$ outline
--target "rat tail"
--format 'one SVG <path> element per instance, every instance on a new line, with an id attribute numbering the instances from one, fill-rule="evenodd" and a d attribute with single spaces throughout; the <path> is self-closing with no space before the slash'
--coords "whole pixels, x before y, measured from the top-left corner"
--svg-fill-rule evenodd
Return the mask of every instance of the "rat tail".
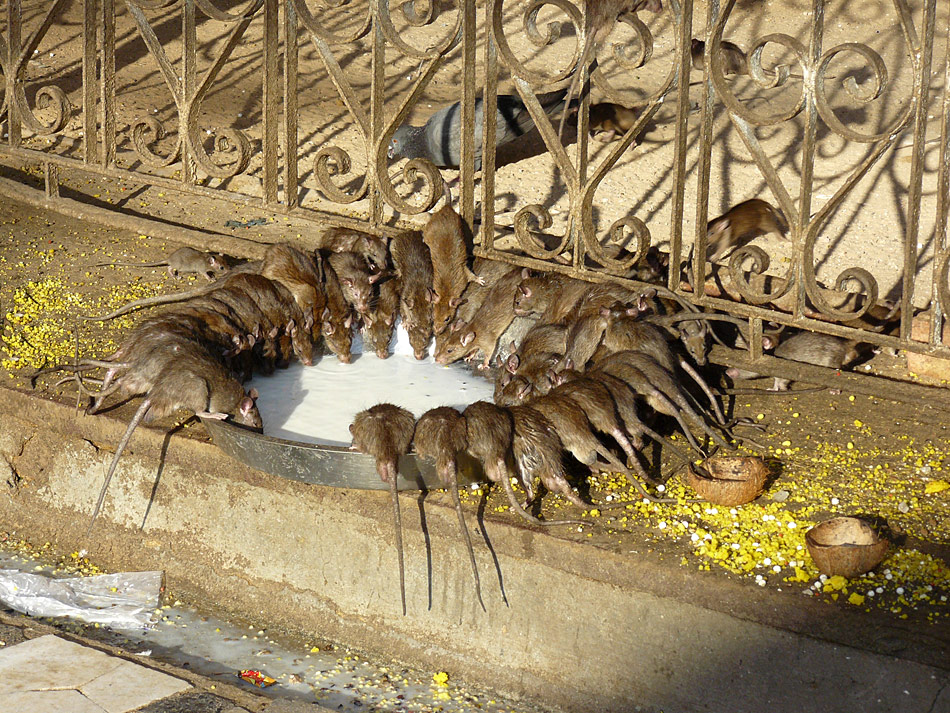
<path id="1" fill-rule="evenodd" d="M 472 542 L 469 531 L 464 518 L 458 487 L 458 477 L 456 469 L 452 467 L 451 478 L 449 484 L 459 522 L 461 532 L 467 548 L 473 572 L 477 598 L 484 612 L 486 611 L 481 592 L 479 573 L 478 572 Z"/>
<path id="2" fill-rule="evenodd" d="M 117 467 L 120 458 L 131 438 L 132 434 L 152 405 L 150 398 L 145 398 L 133 417 L 130 423 L 118 445 L 115 454 L 108 470 L 104 481 L 89 525 L 86 532 L 87 538 L 90 533 L 103 504 L 108 487 Z"/>
<path id="3" fill-rule="evenodd" d="M 401 528 L 401 517 L 397 487 L 397 480 L 396 473 L 392 472 L 389 481 L 394 517 L 394 532 L 395 546 L 397 551 L 402 612 L 405 617 L 407 611 L 406 604 L 405 581 L 405 573 L 403 547 Z"/>

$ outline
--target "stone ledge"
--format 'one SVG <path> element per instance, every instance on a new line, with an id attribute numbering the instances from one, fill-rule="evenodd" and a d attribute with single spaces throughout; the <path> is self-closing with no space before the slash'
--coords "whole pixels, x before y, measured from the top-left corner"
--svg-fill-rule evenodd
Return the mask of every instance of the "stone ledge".
<path id="1" fill-rule="evenodd" d="M 493 552 L 476 536 L 487 613 L 475 601 L 467 555 L 457 539 L 454 511 L 432 493 L 424 498 L 404 494 L 404 518 L 409 616 L 401 617 L 397 595 L 388 495 L 309 486 L 264 474 L 235 462 L 206 442 L 147 429 L 137 432 L 115 478 L 99 522 L 88 540 L 83 533 L 113 447 L 126 425 L 112 416 L 78 417 L 72 407 L 13 390 L 0 390 L 0 416 L 5 424 L 0 453 L 12 461 L 23 482 L 15 495 L 0 498 L 0 522 L 29 539 L 53 541 L 63 552 L 85 547 L 96 562 L 115 569 L 164 568 L 170 589 L 213 602 L 223 610 L 294 631 L 319 635 L 420 667 L 450 670 L 456 678 L 575 711 L 628 711 L 631 707 L 745 711 L 799 711 L 818 698 L 835 710 L 929 711 L 950 678 L 950 633 L 944 624 L 921 630 L 884 617 L 843 610 L 787 592 L 780 593 L 660 561 L 657 556 L 621 554 L 493 518 L 484 523 Z M 866 700 L 852 699 L 856 689 L 868 691 Z"/>

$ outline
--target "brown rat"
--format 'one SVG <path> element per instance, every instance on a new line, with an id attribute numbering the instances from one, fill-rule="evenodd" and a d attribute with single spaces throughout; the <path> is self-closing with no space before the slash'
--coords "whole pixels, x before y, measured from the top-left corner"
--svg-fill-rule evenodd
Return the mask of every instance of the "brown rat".
<path id="1" fill-rule="evenodd" d="M 378 358 L 387 359 L 390 353 L 389 349 L 395 326 L 395 320 L 399 313 L 400 297 L 399 278 L 394 276 L 387 280 L 383 280 L 379 283 L 377 299 L 370 319 L 364 330 L 364 340 L 370 348 L 374 350 Z"/>
<path id="2" fill-rule="evenodd" d="M 483 304 L 470 322 L 466 324 L 453 323 L 447 338 L 436 343 L 435 360 L 441 364 L 448 364 L 480 351 L 485 355 L 481 366 L 486 367 L 490 364 L 498 339 L 515 318 L 512 305 L 515 293 L 522 278 L 521 268 L 513 268 L 492 286 Z"/>
<path id="3" fill-rule="evenodd" d="M 637 111 L 614 103 L 598 103 L 590 107 L 589 114 L 589 130 L 591 137 L 600 142 L 607 143 L 619 138 L 635 125 L 637 117 Z"/>
<path id="4" fill-rule="evenodd" d="M 666 438 L 649 427 L 641 418 L 637 404 L 637 395 L 626 381 L 605 372 L 593 371 L 583 374 L 571 368 L 557 373 L 554 377 L 555 388 L 568 388 L 567 392 L 585 408 L 593 424 L 596 411 L 588 408 L 578 390 L 589 390 L 591 394 L 603 404 L 612 404 L 616 414 L 620 419 L 624 432 L 628 434 L 632 446 L 638 450 L 643 447 L 643 435 L 648 436 L 659 443 L 666 445 L 685 460 L 690 460 L 689 454 Z M 640 459 L 633 457 L 630 464 L 636 468 L 636 462 Z M 609 427 L 609 421 L 604 420 L 605 427 Z M 625 450 L 630 458 L 631 452 Z M 637 468 L 639 474 L 642 469 Z"/>
<path id="5" fill-rule="evenodd" d="M 353 448 L 373 456 L 376 460 L 377 472 L 382 480 L 389 485 L 394 515 L 395 541 L 398 557 L 401 600 L 403 614 L 406 615 L 405 580 L 401 526 L 401 518 L 397 491 L 398 459 L 408 451 L 412 441 L 416 418 L 408 410 L 388 403 L 382 403 L 357 413 L 349 428 L 353 438 Z"/>
<path id="6" fill-rule="evenodd" d="M 320 268 L 313 257 L 285 243 L 269 245 L 265 251 L 260 273 L 264 277 L 281 284 L 289 290 L 304 316 L 303 328 L 311 330 L 313 339 L 319 338 L 319 321 L 324 309 L 326 300 L 323 289 Z"/>
<path id="7" fill-rule="evenodd" d="M 168 416 L 184 408 L 201 417 L 219 419 L 233 418 L 236 422 L 251 428 L 260 429 L 262 425 L 260 415 L 254 403 L 256 390 L 246 394 L 241 384 L 230 376 L 218 361 L 198 347 L 173 353 L 169 352 L 163 368 L 155 375 L 152 385 L 121 438 L 103 483 L 89 526 L 90 531 L 103 503 L 109 484 L 124 450 L 128 444 L 135 429 L 143 421 L 148 422 Z"/>
<path id="8" fill-rule="evenodd" d="M 447 204 L 433 214 L 422 230 L 422 237 L 429 250 L 433 268 L 432 305 L 434 334 L 438 335 L 448 327 L 461 303 L 463 293 L 470 282 L 484 283 L 484 279 L 475 274 L 468 266 L 472 249 L 467 227 L 454 209 Z"/>
<path id="9" fill-rule="evenodd" d="M 611 469 L 615 472 L 626 472 L 626 467 L 607 449 L 599 441 L 593 434 L 591 424 L 584 410 L 573 400 L 563 393 L 553 391 L 548 394 L 530 401 L 530 406 L 546 418 L 555 428 L 565 449 L 569 452 L 580 462 L 593 470 L 602 471 Z M 598 463 L 598 457 L 603 461 Z"/>
<path id="10" fill-rule="evenodd" d="M 350 363 L 352 346 L 354 314 L 350 305 L 346 300 L 341 286 L 334 269 L 329 263 L 324 263 L 324 286 L 326 298 L 326 305 L 321 317 L 321 329 L 326 347 L 343 363 Z"/>
<path id="11" fill-rule="evenodd" d="M 493 398 L 496 404 L 503 406 L 509 406 L 521 404 L 533 397 L 535 392 L 534 383 L 526 377 L 521 375 L 512 375 L 507 372 L 503 372 L 503 377 L 496 382 Z"/>
<path id="12" fill-rule="evenodd" d="M 491 482 L 502 485 L 510 504 L 514 511 L 527 521 L 537 525 L 584 524 L 577 520 L 563 520 L 559 521 L 541 520 L 528 513 L 519 501 L 512 487 L 511 478 L 513 458 L 514 420 L 509 410 L 484 401 L 479 401 L 468 406 L 463 413 L 466 425 L 467 449 L 470 454 L 482 463 L 486 476 Z M 532 493 L 530 485 L 521 481 L 527 493 Z"/>
<path id="13" fill-rule="evenodd" d="M 529 395 L 523 384 L 530 385 L 530 392 L 534 394 L 543 394 L 549 392 L 551 385 L 548 372 L 557 365 L 562 358 L 566 349 L 567 339 L 567 328 L 562 325 L 551 325 L 536 323 L 526 334 L 517 349 L 512 341 L 511 353 L 504 362 L 504 369 L 500 370 L 496 378 L 495 394 L 497 403 L 500 394 L 504 393 L 505 403 L 519 403 Z M 525 384 L 512 383 L 514 377 L 520 378 Z"/>
<path id="14" fill-rule="evenodd" d="M 552 319 L 547 311 L 556 297 L 563 295 L 565 300 L 577 300 L 583 292 L 589 287 L 589 283 L 555 272 L 546 272 L 536 275 L 524 274 L 513 302 L 513 307 L 516 315 L 521 316 L 537 315 L 541 323 L 558 323 L 560 319 Z"/>
<path id="15" fill-rule="evenodd" d="M 725 213 L 709 222 L 707 226 L 707 260 L 714 261 L 734 249 L 744 246 L 757 236 L 773 232 L 785 237 L 789 229 L 786 219 L 774 206 L 761 199 L 751 199 L 735 205 Z"/>
<path id="16" fill-rule="evenodd" d="M 569 87 L 565 99 L 566 107 L 570 107 L 572 98 L 579 95 L 581 90 L 580 79 L 584 68 L 596 61 L 595 55 L 597 50 L 607 38 L 622 13 L 635 13 L 642 9 L 655 13 L 662 11 L 661 0 L 587 0 L 584 16 L 585 26 L 585 41 Z M 563 130 L 568 111 L 565 107 L 558 130 L 558 137 L 563 136 Z"/>
<path id="17" fill-rule="evenodd" d="M 482 258 L 476 258 L 473 264 L 473 270 L 481 282 L 476 281 L 468 283 L 456 313 L 457 319 L 464 323 L 470 321 L 483 303 L 493 285 L 511 270 L 511 265 L 498 260 L 490 260 Z M 524 267 L 523 272 L 524 277 L 530 275 L 530 271 Z"/>
<path id="18" fill-rule="evenodd" d="M 351 252 L 359 254 L 368 262 L 375 266 L 377 272 L 384 270 L 388 267 L 388 252 L 385 240 L 369 233 L 345 227 L 330 227 L 318 236 L 316 248 L 330 252 Z"/>
<path id="19" fill-rule="evenodd" d="M 416 424 L 413 439 L 414 449 L 420 456 L 434 460 L 440 481 L 451 493 L 459 522 L 460 530 L 468 551 L 473 573 L 478 601 L 484 610 L 480 587 L 480 581 L 470 535 L 464 517 L 458 489 L 458 470 L 457 461 L 458 453 L 466 448 L 467 444 L 465 421 L 456 409 L 449 407 L 439 407 L 428 411 L 421 416 Z"/>
<path id="20" fill-rule="evenodd" d="M 640 352 L 627 351 L 613 354 L 600 361 L 592 371 L 599 371 L 611 374 L 626 381 L 634 391 L 642 395 L 654 410 L 676 418 L 684 430 L 684 434 L 694 448 L 701 450 L 683 419 L 683 413 L 700 425 L 704 432 L 720 446 L 729 449 L 733 448 L 718 433 L 711 429 L 705 421 L 691 406 L 686 395 L 674 377 L 651 357 Z"/>
<path id="21" fill-rule="evenodd" d="M 613 402 L 609 399 L 605 402 L 596 402 L 597 389 L 591 381 L 577 380 L 555 389 L 545 396 L 531 401 L 530 406 L 543 414 L 555 426 L 564 445 L 579 461 L 596 470 L 623 473 L 630 484 L 637 488 L 643 497 L 653 502 L 676 502 L 676 499 L 657 498 L 649 493 L 624 465 L 607 449 L 591 431 L 592 427 L 599 431 L 609 433 L 621 444 L 625 443 L 630 464 L 644 480 L 651 481 L 620 427 L 613 409 Z M 599 455 L 603 463 L 596 462 Z"/>
<path id="22" fill-rule="evenodd" d="M 576 505 L 586 510 L 595 507 L 581 498 L 569 484 L 564 467 L 562 453 L 564 446 L 552 423 L 538 411 L 528 406 L 521 405 L 508 408 L 513 420 L 514 434 L 512 449 L 516 466 L 521 475 L 522 482 L 526 484 L 531 483 L 536 475 L 549 491 L 560 494 Z M 534 493 L 528 489 L 528 504 L 534 500 Z"/>
<path id="23" fill-rule="evenodd" d="M 866 343 L 826 334 L 804 331 L 788 338 L 777 345 L 772 352 L 777 357 L 799 362 L 836 369 L 843 369 L 862 356 L 862 351 L 859 347 L 869 348 Z M 730 367 L 726 372 L 731 378 L 753 378 L 759 375 Z M 776 377 L 770 391 L 787 391 L 791 379 Z M 767 346 L 763 336 L 763 348 L 769 348 L 771 344 Z"/>
<path id="24" fill-rule="evenodd" d="M 254 301 L 271 326 L 265 337 L 272 340 L 276 338 L 281 329 L 291 337 L 294 351 L 304 364 L 309 365 L 313 362 L 313 333 L 320 334 L 320 324 L 310 324 L 311 317 L 301 306 L 285 283 L 252 273 L 236 273 L 229 276 L 223 281 L 219 290 L 215 290 L 211 295 L 221 294 L 223 300 L 228 300 L 227 294 L 235 295 L 242 294 Z M 311 309 L 325 303 L 325 294 L 321 284 L 318 294 L 317 302 L 312 304 Z M 312 295 L 302 283 L 296 283 L 301 293 Z"/>
<path id="25" fill-rule="evenodd" d="M 305 315 L 304 327 L 309 330 L 316 324 L 323 309 L 324 298 L 322 294 L 319 266 L 305 254 L 286 244 L 275 244 L 267 247 L 263 260 L 244 263 L 232 269 L 227 277 L 242 274 L 255 274 L 262 275 L 284 285 L 291 293 Z M 80 319 L 91 321 L 105 321 L 141 308 L 183 301 L 204 295 L 215 289 L 216 285 L 209 285 L 198 289 L 167 295 L 158 295 L 133 301 L 108 314 L 99 316 L 81 316 Z"/>
<path id="26" fill-rule="evenodd" d="M 336 252 L 329 253 L 326 259 L 336 273 L 346 299 L 361 316 L 368 315 L 373 298 L 373 286 L 381 277 L 383 273 L 373 272 L 363 257 L 353 252 Z"/>
<path id="27" fill-rule="evenodd" d="M 739 46 L 729 41 L 723 40 L 720 45 L 724 76 L 739 75 L 748 75 L 749 73 L 746 54 Z M 694 37 L 691 41 L 691 58 L 693 70 L 703 71 L 705 64 L 705 42 Z"/>
<path id="28" fill-rule="evenodd" d="M 630 350 L 640 351 L 651 356 L 665 369 L 676 375 L 678 368 L 686 372 L 696 383 L 707 397 L 718 423 L 725 424 L 725 419 L 722 410 L 710 387 L 697 370 L 684 358 L 674 353 L 667 338 L 667 333 L 651 323 L 637 319 L 637 313 L 628 306 L 618 303 L 610 308 L 603 308 L 602 313 L 606 321 L 602 343 L 607 352 L 611 353 Z"/>
<path id="29" fill-rule="evenodd" d="M 193 274 L 202 276 L 211 282 L 230 269 L 232 262 L 226 255 L 200 251 L 187 247 L 181 247 L 172 252 L 165 261 L 161 261 L 142 263 L 120 262 L 106 263 L 98 263 L 95 267 L 111 266 L 134 267 L 167 267 L 168 275 L 180 280 L 181 275 Z"/>
<path id="30" fill-rule="evenodd" d="M 421 233 L 413 230 L 396 236 L 390 243 L 391 258 L 401 284 L 400 314 L 416 358 L 420 360 L 425 359 L 432 334 L 432 314 L 431 293 L 433 282 L 433 269 L 428 247 L 424 243 Z"/>
<path id="31" fill-rule="evenodd" d="M 566 344 L 567 348 L 561 361 L 561 368 L 573 366 L 581 371 L 586 370 L 587 363 L 592 358 L 601 342 L 607 324 L 607 320 L 603 312 L 582 316 L 574 320 L 569 327 Z"/>

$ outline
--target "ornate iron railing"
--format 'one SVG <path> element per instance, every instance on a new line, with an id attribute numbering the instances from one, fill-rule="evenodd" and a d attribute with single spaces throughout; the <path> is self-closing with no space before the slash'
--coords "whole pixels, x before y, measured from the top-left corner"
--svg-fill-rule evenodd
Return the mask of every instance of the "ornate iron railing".
<path id="1" fill-rule="evenodd" d="M 432 113 L 422 104 L 461 102 L 460 211 L 477 236 L 479 254 L 595 280 L 638 281 L 635 269 L 652 243 L 670 255 L 667 288 L 695 302 L 750 320 L 752 357 L 761 356 L 763 321 L 798 326 L 891 347 L 950 356 L 941 338 L 950 298 L 950 250 L 946 238 L 950 183 L 950 71 L 946 54 L 947 8 L 926 0 L 913 12 L 906 0 L 882 0 L 861 5 L 870 18 L 848 16 L 850 4 L 801 0 L 779 18 L 758 17 L 760 6 L 736 8 L 736 0 L 706 2 L 705 30 L 693 30 L 694 0 L 664 0 L 662 12 L 622 15 L 611 46 L 600 49 L 598 68 L 576 67 L 586 33 L 582 7 L 567 0 L 467 0 L 449 5 L 436 0 L 150 0 L 7 0 L 0 50 L 3 83 L 1 156 L 43 166 L 48 195 L 57 197 L 61 169 L 84 171 L 322 222 L 328 217 L 386 233 L 436 205 L 453 170 L 441 171 L 424 159 L 392 160 L 386 152 L 394 131 L 408 119 Z M 706 222 L 729 204 L 757 195 L 773 202 L 790 223 L 781 258 L 757 245 L 742 246 L 720 267 L 706 261 Z M 495 114 L 486 111 L 482 145 L 476 145 L 476 97 L 491 107 L 506 80 L 539 127 L 529 180 L 503 171 L 495 141 Z M 612 144 L 594 147 L 589 141 L 590 97 L 637 108 L 635 123 Z M 566 145 L 558 135 L 558 116 L 546 117 L 538 95 L 565 87 L 576 68 L 591 89 L 582 93 Z M 856 196 L 872 212 L 888 201 L 903 224 L 872 221 L 872 235 L 835 258 L 834 252 L 857 232 L 834 222 Z M 885 335 L 861 319 L 887 295 L 900 309 L 900 332 Z M 745 72 L 730 74 L 720 50 L 725 36 L 751 38 Z M 707 47 L 696 101 L 690 98 L 691 38 L 702 37 Z M 927 337 L 912 332 L 913 314 L 929 305 L 932 319 Z M 669 135 L 647 148 L 640 142 L 660 125 Z M 499 198 L 514 202 L 511 221 L 500 220 Z M 543 178 L 548 191 L 541 201 L 526 197 Z M 826 42 L 844 28 L 861 41 Z M 741 167 L 743 179 L 729 183 L 724 167 Z M 939 117 L 939 138 L 927 133 L 929 116 Z M 611 196 L 632 186 L 626 209 Z M 894 253 L 899 264 L 882 267 L 880 256 Z M 833 171 L 821 172 L 829 153 L 836 153 Z M 765 22 L 787 32 L 756 33 Z M 44 64 L 48 47 L 60 59 Z M 944 51 L 934 64 L 935 38 Z M 933 66 L 943 82 L 931 84 Z"/>

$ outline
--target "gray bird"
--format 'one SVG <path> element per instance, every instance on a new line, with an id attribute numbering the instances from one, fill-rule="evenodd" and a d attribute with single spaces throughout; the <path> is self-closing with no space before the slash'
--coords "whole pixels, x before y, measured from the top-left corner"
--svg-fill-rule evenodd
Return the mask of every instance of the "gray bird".
<path id="1" fill-rule="evenodd" d="M 388 157 L 425 158 L 440 168 L 458 168 L 460 163 L 461 145 L 461 105 L 457 102 L 439 110 L 431 116 L 423 126 L 402 125 L 395 132 L 388 148 Z M 510 95 L 499 95 L 497 99 L 496 122 L 496 146 L 501 146 L 514 141 L 534 128 L 534 123 L 524 103 L 517 97 Z M 474 135 L 475 171 L 480 170 L 484 111 L 482 98 L 478 98 L 475 103 L 474 120 L 475 124 Z M 538 100 L 547 115 L 552 116 L 559 114 L 565 107 L 566 89 L 539 96 Z"/>

